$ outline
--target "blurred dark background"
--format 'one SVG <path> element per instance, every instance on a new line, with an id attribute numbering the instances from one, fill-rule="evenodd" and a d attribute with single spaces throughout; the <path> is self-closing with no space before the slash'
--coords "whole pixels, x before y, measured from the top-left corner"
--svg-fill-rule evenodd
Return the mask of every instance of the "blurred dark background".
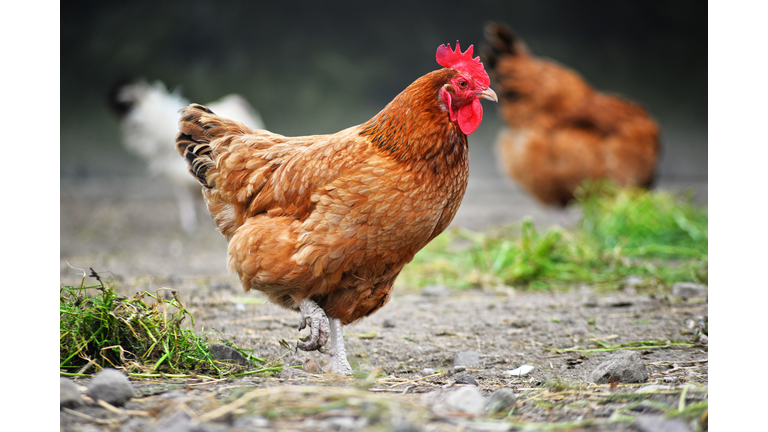
<path id="1" fill-rule="evenodd" d="M 438 67 L 433 56 L 438 45 L 460 40 L 464 46 L 481 44 L 483 24 L 492 19 L 512 26 L 536 55 L 550 57 L 579 71 L 597 89 L 620 94 L 644 104 L 661 125 L 664 150 L 660 170 L 662 177 L 707 177 L 707 5 L 692 1 L 649 2 L 645 1 L 472 1 L 308 2 L 158 1 L 136 0 L 129 2 L 80 1 L 61 5 L 61 177 L 104 174 L 129 175 L 140 163 L 120 147 L 117 122 L 106 106 L 106 94 L 118 79 L 130 76 L 162 81 L 169 87 L 180 87 L 184 97 L 203 104 L 235 91 L 246 96 L 261 114 L 269 130 L 288 135 L 330 133 L 367 120 L 414 79 Z M 474 155 L 489 147 L 499 127 L 495 104 L 486 103 L 484 123 L 470 141 Z"/>
<path id="2" fill-rule="evenodd" d="M 434 54 L 439 44 L 461 42 L 463 48 L 482 43 L 483 25 L 491 19 L 513 27 L 535 55 L 552 58 L 577 70 L 594 88 L 623 95 L 644 105 L 660 123 L 663 149 L 658 187 L 673 189 L 692 188 L 698 203 L 707 204 L 707 4 L 693 1 L 472 1 L 306 2 L 158 1 L 136 0 L 129 2 L 80 1 L 61 4 L 61 50 L 60 255 L 62 280 L 81 277 L 68 265 L 142 278 L 225 274 L 226 243 L 207 216 L 197 236 L 188 236 L 180 229 L 175 201 L 166 179 L 148 176 L 146 164 L 122 148 L 118 118 L 108 109 L 107 94 L 118 79 L 136 77 L 162 81 L 194 102 L 207 103 L 234 91 L 245 96 L 260 113 L 268 130 L 285 135 L 332 133 L 367 120 L 418 77 L 437 68 Z M 485 117 L 479 129 L 470 136 L 470 176 L 468 190 L 453 224 L 479 230 L 531 217 L 537 225 L 572 225 L 580 220 L 577 209 L 560 210 L 540 205 L 497 170 L 492 143 L 501 127 L 495 104 L 484 101 Z"/>

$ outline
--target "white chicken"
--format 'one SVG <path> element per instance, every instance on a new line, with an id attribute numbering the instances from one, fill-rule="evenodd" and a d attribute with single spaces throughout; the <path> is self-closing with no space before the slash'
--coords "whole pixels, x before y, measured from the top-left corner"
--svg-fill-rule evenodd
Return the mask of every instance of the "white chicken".
<path id="1" fill-rule="evenodd" d="M 189 234 L 194 233 L 198 223 L 198 218 L 195 206 L 200 197 L 200 184 L 189 174 L 186 162 L 179 157 L 174 144 L 178 132 L 179 110 L 191 103 L 181 96 L 178 88 L 169 92 L 161 81 L 156 81 L 151 84 L 143 80 L 117 86 L 112 93 L 111 102 L 122 115 L 121 126 L 123 144 L 128 151 L 140 157 L 147 163 L 150 173 L 164 177 L 172 183 L 174 193 L 178 206 L 181 226 Z M 236 94 L 231 94 L 206 105 L 217 114 L 236 120 L 253 129 L 263 129 L 264 125 L 259 115 L 243 96 Z"/>

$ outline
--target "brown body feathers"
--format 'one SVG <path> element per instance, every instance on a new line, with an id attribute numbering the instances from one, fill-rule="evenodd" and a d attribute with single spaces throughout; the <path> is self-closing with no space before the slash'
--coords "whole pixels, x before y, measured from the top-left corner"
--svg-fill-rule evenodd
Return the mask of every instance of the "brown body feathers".
<path id="1" fill-rule="evenodd" d="M 203 196 L 216 223 L 228 242 L 229 267 L 238 273 L 244 288 L 262 290 L 272 302 L 295 310 L 299 301 L 308 298 L 317 303 L 330 318 L 338 318 L 345 325 L 373 313 L 388 301 L 396 277 L 419 250 L 448 226 L 457 211 L 466 188 L 468 175 L 467 137 L 455 122 L 450 121 L 438 93 L 458 72 L 448 68 L 429 73 L 407 88 L 369 122 L 329 135 L 287 137 L 261 130 L 252 130 L 237 122 L 219 117 L 199 104 L 182 109 L 177 149 L 187 161 L 191 172 L 203 186 Z"/>
<path id="2" fill-rule="evenodd" d="M 622 186 L 649 187 L 654 178 L 659 148 L 659 134 L 657 125 L 640 106 L 624 99 L 595 91 L 574 71 L 550 61 L 533 57 L 519 38 L 508 28 L 492 23 L 486 26 L 487 45 L 482 52 L 482 58 L 491 71 L 491 76 L 499 93 L 501 114 L 508 127 L 501 131 L 497 140 L 497 150 L 503 170 L 543 203 L 564 205 L 573 198 L 574 191 L 584 180 L 606 178 Z"/>

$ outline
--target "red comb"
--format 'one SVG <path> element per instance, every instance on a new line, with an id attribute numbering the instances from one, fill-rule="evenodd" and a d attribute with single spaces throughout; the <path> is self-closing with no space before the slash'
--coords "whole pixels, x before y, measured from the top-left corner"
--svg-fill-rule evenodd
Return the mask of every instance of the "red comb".
<path id="1" fill-rule="evenodd" d="M 484 87 L 490 86 L 490 80 L 481 62 L 479 57 L 472 58 L 473 50 L 473 44 L 463 53 L 461 54 L 459 42 L 457 39 L 455 52 L 450 49 L 450 44 L 446 45 L 442 45 L 437 48 L 436 59 L 441 66 L 458 70 L 470 74 L 475 80 L 479 84 Z"/>

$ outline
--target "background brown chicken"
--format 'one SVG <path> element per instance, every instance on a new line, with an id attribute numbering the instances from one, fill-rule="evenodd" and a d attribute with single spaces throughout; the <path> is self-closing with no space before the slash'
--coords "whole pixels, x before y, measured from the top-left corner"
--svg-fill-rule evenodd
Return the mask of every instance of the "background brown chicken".
<path id="1" fill-rule="evenodd" d="M 445 67 L 419 78 L 369 121 L 330 135 L 287 137 L 262 130 L 253 130 L 238 122 L 217 116 L 209 109 L 196 103 L 182 110 L 176 149 L 188 162 L 191 172 L 203 186 L 203 195 L 216 224 L 228 242 L 229 268 L 237 272 L 245 290 L 256 289 L 264 292 L 272 302 L 302 312 L 301 329 L 309 325 L 311 335 L 298 346 L 302 349 L 331 352 L 330 372 L 351 374 L 343 344 L 341 327 L 371 314 L 388 302 L 395 278 L 416 253 L 449 225 L 457 210 L 467 186 L 468 172 L 467 136 L 477 128 L 483 118 L 479 98 L 498 100 L 489 86 L 490 80 L 478 58 L 472 58 L 472 47 L 462 54 L 457 43 L 455 52 L 443 45 L 437 49 L 437 62 Z M 331 347 L 324 347 L 330 336 Z"/>
<path id="2" fill-rule="evenodd" d="M 482 58 L 489 68 L 500 97 L 501 115 L 508 126 L 500 131 L 496 143 L 500 166 L 509 175 L 543 203 L 564 205 L 573 198 L 574 191 L 584 180 L 607 178 L 622 186 L 650 186 L 654 178 L 659 150 L 659 128 L 642 107 L 624 99 L 595 91 L 575 72 L 552 61 L 533 57 L 518 36 L 511 29 L 495 23 L 489 23 L 484 30 L 488 44 L 482 48 Z"/>

